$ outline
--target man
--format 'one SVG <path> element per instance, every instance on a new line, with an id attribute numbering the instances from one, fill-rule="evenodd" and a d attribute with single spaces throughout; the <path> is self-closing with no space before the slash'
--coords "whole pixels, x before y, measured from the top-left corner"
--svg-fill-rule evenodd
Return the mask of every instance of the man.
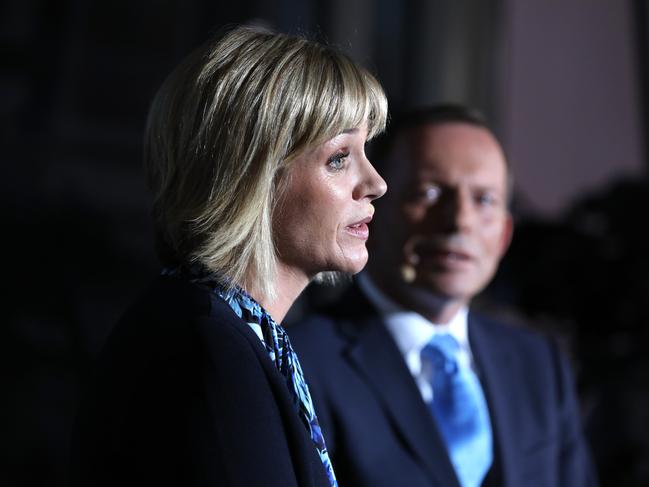
<path id="1" fill-rule="evenodd" d="M 480 317 L 469 311 L 471 300 L 489 283 L 512 237 L 512 219 L 508 209 L 511 174 L 501 146 L 478 114 L 461 106 L 445 105 L 406 114 L 392 125 L 378 162 L 388 183 L 389 193 L 379 205 L 372 231 L 369 266 L 338 304 L 325 314 L 309 318 L 292 329 L 292 341 L 300 355 L 340 486 L 477 487 L 481 485 L 516 487 L 576 487 L 597 485 L 582 431 L 569 367 L 553 342 L 525 330 Z"/>

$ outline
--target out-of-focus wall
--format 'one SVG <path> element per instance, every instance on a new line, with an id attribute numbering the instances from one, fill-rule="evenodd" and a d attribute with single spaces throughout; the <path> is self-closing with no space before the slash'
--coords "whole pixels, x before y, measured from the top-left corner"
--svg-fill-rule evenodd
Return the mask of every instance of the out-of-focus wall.
<path id="1" fill-rule="evenodd" d="M 554 0 L 539 2 L 504 0 L 503 21 L 505 47 L 501 90 L 503 132 L 506 146 L 516 172 L 517 187 L 524 206 L 546 215 L 556 215 L 582 193 L 600 188 L 616 178 L 638 175 L 643 171 L 641 120 L 636 52 L 631 2 L 603 0 Z"/>

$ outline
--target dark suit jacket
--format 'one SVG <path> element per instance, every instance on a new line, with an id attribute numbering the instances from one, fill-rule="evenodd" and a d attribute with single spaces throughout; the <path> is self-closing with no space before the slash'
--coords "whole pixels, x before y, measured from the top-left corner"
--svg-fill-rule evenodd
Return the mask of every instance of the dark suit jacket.
<path id="1" fill-rule="evenodd" d="M 160 277 L 116 327 L 105 347 L 91 389 L 82 404 L 73 441 L 72 484 L 82 486 L 288 486 L 329 487 L 326 474 L 313 444 L 292 403 L 284 377 L 275 368 L 261 342 L 249 326 L 235 315 L 226 303 L 213 293 L 178 278 Z"/>
<path id="2" fill-rule="evenodd" d="M 326 314 L 312 317 L 288 329 L 294 346 L 299 355 L 336 473 L 341 486 L 368 487 L 460 487 L 433 419 L 401 354 L 383 322 L 357 288 L 353 287 L 346 297 Z M 495 442 L 495 461 L 483 485 L 515 487 L 580 487 L 596 485 L 590 458 L 581 431 L 579 413 L 567 364 L 552 343 L 529 332 L 477 317 L 470 313 L 468 325 L 469 339 L 489 407 Z"/>

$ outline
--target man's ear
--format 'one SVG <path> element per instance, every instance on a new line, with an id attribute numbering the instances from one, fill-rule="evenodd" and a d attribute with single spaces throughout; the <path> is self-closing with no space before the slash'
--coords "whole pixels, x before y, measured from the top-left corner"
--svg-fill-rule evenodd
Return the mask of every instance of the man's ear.
<path id="1" fill-rule="evenodd" d="M 513 237 L 514 227 L 513 217 L 509 211 L 507 211 L 506 218 L 503 228 L 501 238 L 501 242 L 500 255 L 502 258 L 507 251 L 511 243 Z"/>

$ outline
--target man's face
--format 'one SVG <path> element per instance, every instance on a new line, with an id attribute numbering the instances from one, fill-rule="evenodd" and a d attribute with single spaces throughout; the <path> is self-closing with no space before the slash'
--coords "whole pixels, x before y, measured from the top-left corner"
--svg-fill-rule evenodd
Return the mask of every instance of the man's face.
<path id="1" fill-rule="evenodd" d="M 388 266 L 387 273 L 398 279 L 404 279 L 403 269 L 409 270 L 405 280 L 412 280 L 412 285 L 443 298 L 466 302 L 483 289 L 492 278 L 511 238 L 512 224 L 507 207 L 507 169 L 503 152 L 494 137 L 484 128 L 461 122 L 447 122 L 413 128 L 399 135 L 389 161 L 390 191 L 384 206 L 386 214 L 377 213 L 377 225 L 381 224 L 381 232 L 377 231 L 375 246 L 374 266 Z"/>

